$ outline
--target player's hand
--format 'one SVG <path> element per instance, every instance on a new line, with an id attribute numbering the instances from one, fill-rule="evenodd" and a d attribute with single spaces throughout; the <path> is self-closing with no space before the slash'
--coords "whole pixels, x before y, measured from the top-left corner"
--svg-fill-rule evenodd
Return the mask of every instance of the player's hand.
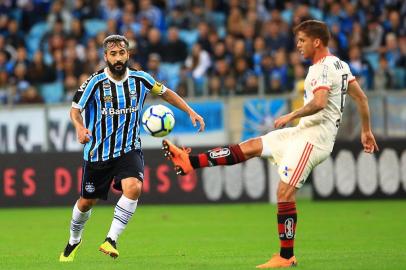
<path id="1" fill-rule="evenodd" d="M 361 141 L 364 148 L 364 152 L 369 153 L 374 153 L 375 151 L 379 151 L 376 141 L 372 132 L 370 131 L 366 131 L 361 133 Z"/>
<path id="2" fill-rule="evenodd" d="M 197 122 L 199 122 L 199 128 L 198 132 L 200 132 L 204 131 L 205 127 L 205 123 L 203 118 L 198 114 L 195 112 L 193 112 L 189 115 L 193 125 L 195 128 L 197 125 L 196 121 Z"/>
<path id="3" fill-rule="evenodd" d="M 285 114 L 287 115 L 283 115 L 275 120 L 274 123 L 274 127 L 277 128 L 281 128 L 283 127 L 288 123 L 293 120 L 292 115 L 293 114 Z"/>
<path id="4" fill-rule="evenodd" d="M 81 128 L 77 130 L 77 137 L 78 141 L 82 144 L 84 144 L 90 141 L 91 135 L 91 131 L 85 128 Z"/>

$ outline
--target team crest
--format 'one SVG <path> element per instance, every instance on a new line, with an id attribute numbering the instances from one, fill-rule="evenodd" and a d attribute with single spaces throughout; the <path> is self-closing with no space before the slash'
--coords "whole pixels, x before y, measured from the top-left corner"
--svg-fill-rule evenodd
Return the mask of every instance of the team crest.
<path id="1" fill-rule="evenodd" d="M 137 94 L 135 90 L 131 90 L 129 96 L 130 94 L 130 98 L 133 100 L 135 100 L 137 98 Z"/>
<path id="2" fill-rule="evenodd" d="M 95 187 L 93 183 L 91 182 L 86 182 L 85 188 L 86 192 L 91 193 L 93 193 L 95 191 Z"/>
<path id="3" fill-rule="evenodd" d="M 103 98 L 104 102 L 112 102 L 112 96 L 110 95 L 105 95 Z"/>
<path id="4" fill-rule="evenodd" d="M 316 79 L 312 79 L 311 82 L 311 86 L 313 87 L 317 84 L 317 80 Z"/>

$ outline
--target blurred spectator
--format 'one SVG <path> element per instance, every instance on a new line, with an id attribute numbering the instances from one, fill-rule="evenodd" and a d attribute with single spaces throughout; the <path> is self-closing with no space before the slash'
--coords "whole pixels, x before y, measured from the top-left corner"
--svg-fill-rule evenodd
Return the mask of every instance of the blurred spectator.
<path id="1" fill-rule="evenodd" d="M 170 27 L 168 30 L 168 34 L 167 41 L 164 47 L 163 61 L 166 62 L 174 63 L 179 62 L 184 62 L 187 56 L 187 47 L 186 43 L 179 39 L 179 35 L 178 30 L 176 27 Z"/>
<path id="2" fill-rule="evenodd" d="M 160 65 L 161 61 L 161 57 L 157 53 L 153 53 L 149 55 L 147 67 L 147 72 L 156 80 L 166 85 L 168 85 L 168 87 L 176 91 L 176 89 L 173 89 L 174 87 L 168 84 L 169 80 L 168 74 L 163 70 L 161 69 Z"/>
<path id="3" fill-rule="evenodd" d="M 73 100 L 73 96 L 74 96 L 78 88 L 83 82 L 81 84 L 80 82 L 76 77 L 72 75 L 69 75 L 65 77 L 64 84 L 65 101 L 71 102 Z"/>
<path id="4" fill-rule="evenodd" d="M 156 27 L 156 28 L 160 29 L 162 22 L 163 18 L 162 13 L 157 7 L 152 4 L 150 0 L 140 0 L 139 3 L 139 7 L 140 11 L 138 15 L 138 18 L 145 18 L 149 21 L 151 22 L 152 26 Z"/>
<path id="5" fill-rule="evenodd" d="M 10 85 L 12 92 L 13 98 L 12 96 L 13 102 L 14 103 L 19 103 L 21 99 L 22 93 L 26 91 L 31 85 L 27 78 L 27 68 L 25 64 L 23 63 L 19 63 L 14 67 L 14 71 L 12 76 L 10 79 Z"/>
<path id="6" fill-rule="evenodd" d="M 225 96 L 229 95 L 231 90 L 234 91 L 234 87 L 233 89 L 227 89 L 226 85 L 226 81 L 228 76 L 232 76 L 232 74 L 229 62 L 224 58 L 220 58 L 215 61 L 213 71 L 212 70 L 211 75 L 209 78 L 209 91 L 210 95 L 217 96 Z"/>
<path id="7" fill-rule="evenodd" d="M 11 45 L 15 48 L 22 46 L 25 46 L 25 43 L 24 34 L 19 28 L 17 20 L 9 20 L 6 35 L 6 42 Z"/>
<path id="8" fill-rule="evenodd" d="M 205 81 L 205 75 L 211 64 L 210 56 L 207 51 L 203 50 L 200 44 L 197 43 L 193 46 L 191 55 L 188 56 L 186 60 L 185 65 L 191 76 L 193 78 L 197 94 L 202 94 L 203 89 Z"/>
<path id="9" fill-rule="evenodd" d="M 360 48 L 357 46 L 352 46 L 349 50 L 349 58 L 348 62 L 350 69 L 352 73 L 357 79 L 358 82 L 364 90 L 371 90 L 373 87 L 373 77 L 374 73 L 372 67 L 367 60 L 363 59 L 362 56 Z"/>
<path id="10" fill-rule="evenodd" d="M 29 64 L 28 69 L 28 77 L 29 81 L 33 84 L 37 84 L 55 81 L 56 77 L 54 69 L 53 69 L 45 63 L 43 58 L 43 54 L 40 50 L 34 53 L 33 61 Z"/>
<path id="11" fill-rule="evenodd" d="M 209 39 L 209 35 L 210 29 L 209 24 L 205 22 L 200 22 L 198 25 L 198 38 L 197 43 L 199 43 L 201 45 L 202 49 L 210 53 L 212 52 L 211 44 Z"/>
<path id="12" fill-rule="evenodd" d="M 244 95 L 257 94 L 258 92 L 258 82 L 257 78 L 254 73 L 249 67 L 246 59 L 244 58 L 239 58 L 235 60 L 234 66 L 236 82 L 235 94 L 240 95 Z"/>
<path id="13" fill-rule="evenodd" d="M 43 103 L 44 101 L 40 94 L 38 93 L 37 89 L 33 86 L 29 86 L 25 91 L 21 93 L 21 98 L 19 102 L 21 104 L 34 104 Z"/>
<path id="14" fill-rule="evenodd" d="M 61 21 L 63 24 L 63 28 L 66 33 L 70 32 L 71 26 L 72 15 L 69 10 L 65 9 L 64 8 L 64 4 L 62 0 L 54 0 L 52 4 L 50 12 L 47 17 L 47 22 L 49 26 L 50 26 L 54 25 L 57 21 Z"/>
<path id="15" fill-rule="evenodd" d="M 185 9 L 185 6 L 181 4 L 177 4 L 173 9 L 169 11 L 169 13 L 166 18 L 167 18 L 167 22 L 166 22 L 169 27 L 176 27 L 179 29 L 190 29 L 190 21 Z"/>
<path id="16" fill-rule="evenodd" d="M 146 57 L 153 53 L 157 53 L 161 58 L 164 54 L 164 46 L 161 39 L 161 34 L 158 28 L 153 28 L 149 30 L 148 35 L 148 42 L 147 46 Z"/>
<path id="17" fill-rule="evenodd" d="M 0 70 L 0 104 L 3 105 L 9 103 L 10 91 L 9 80 L 7 72 L 4 70 Z"/>
<path id="18" fill-rule="evenodd" d="M 375 71 L 374 88 L 377 90 L 382 91 L 388 89 L 388 90 L 393 89 L 394 83 L 394 79 L 393 81 L 394 76 L 393 72 L 390 68 L 387 60 L 385 56 L 381 55 L 379 59 L 379 68 Z"/>
<path id="19" fill-rule="evenodd" d="M 381 50 L 385 52 L 385 56 L 388 62 L 389 67 L 393 69 L 396 65 L 396 62 L 399 60 L 400 56 L 400 49 L 399 51 L 397 36 L 393 33 L 388 33 L 385 38 L 385 40 L 386 46 Z"/>
<path id="20" fill-rule="evenodd" d="M 118 1 L 116 0 L 102 0 L 101 3 L 101 18 L 105 20 L 114 19 L 112 20 L 118 21 L 120 20 L 122 16 L 122 12 L 118 4 Z"/>
<path id="21" fill-rule="evenodd" d="M 273 52 L 277 51 L 281 48 L 286 48 L 287 46 L 288 40 L 284 33 L 282 31 L 281 33 L 280 23 L 276 21 L 272 20 L 267 22 L 266 22 L 264 26 L 265 28 L 265 36 L 264 36 L 267 48 Z"/>
<path id="22" fill-rule="evenodd" d="M 363 52 L 369 53 L 371 52 L 378 53 L 378 51 L 382 41 L 384 32 L 383 28 L 376 19 L 372 19 L 370 20 L 369 20 L 367 25 L 367 29 L 364 30 L 364 42 L 365 46 L 362 49 Z"/>

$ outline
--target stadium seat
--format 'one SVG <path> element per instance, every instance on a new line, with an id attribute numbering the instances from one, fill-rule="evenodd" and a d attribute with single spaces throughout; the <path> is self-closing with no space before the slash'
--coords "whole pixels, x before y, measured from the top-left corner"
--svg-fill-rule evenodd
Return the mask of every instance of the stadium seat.
<path id="1" fill-rule="evenodd" d="M 244 140 L 265 134 L 273 129 L 273 122 L 275 118 L 280 116 L 288 112 L 288 103 L 285 99 L 279 98 L 272 98 L 272 100 L 260 99 L 250 99 L 245 102 L 243 107 L 244 115 L 244 119 L 242 136 L 242 140 Z"/>
<path id="2" fill-rule="evenodd" d="M 180 30 L 179 33 L 179 38 L 184 41 L 187 44 L 189 51 L 192 47 L 196 42 L 198 38 L 198 32 L 195 30 Z"/>
<path id="3" fill-rule="evenodd" d="M 43 84 L 39 86 L 40 93 L 44 100 L 46 104 L 58 103 L 62 101 L 63 100 L 64 92 L 63 83 L 57 81 L 55 82 Z"/>
<path id="4" fill-rule="evenodd" d="M 39 22 L 32 26 L 27 36 L 26 37 L 27 50 L 29 54 L 30 55 L 31 55 L 36 51 L 39 49 L 41 40 L 42 38 L 48 30 L 49 28 L 47 23 L 45 22 Z"/>
<path id="5" fill-rule="evenodd" d="M 171 89 L 175 90 L 176 92 L 176 89 L 179 83 L 180 73 L 181 64 L 177 63 L 172 63 L 162 62 L 160 66 L 161 70 L 166 73 L 168 77 L 167 86 Z"/>
<path id="6" fill-rule="evenodd" d="M 88 36 L 93 37 L 95 37 L 99 32 L 104 31 L 107 29 L 107 25 L 105 21 L 98 19 L 88 19 L 84 21 L 84 27 L 86 32 Z"/>

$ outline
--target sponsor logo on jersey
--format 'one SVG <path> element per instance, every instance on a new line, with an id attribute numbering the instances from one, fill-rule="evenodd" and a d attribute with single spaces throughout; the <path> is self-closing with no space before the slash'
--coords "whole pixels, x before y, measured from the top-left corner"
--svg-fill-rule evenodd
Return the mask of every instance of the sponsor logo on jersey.
<path id="1" fill-rule="evenodd" d="M 110 83 L 107 79 L 107 81 L 104 81 L 103 84 L 103 90 L 109 90 L 111 87 Z"/>
<path id="2" fill-rule="evenodd" d="M 210 157 L 215 159 L 216 158 L 220 158 L 225 157 L 229 155 L 230 155 L 230 150 L 227 148 L 221 148 L 219 149 L 218 149 L 211 151 L 209 155 Z"/>
<path id="3" fill-rule="evenodd" d="M 313 87 L 317 84 L 317 80 L 316 79 L 312 79 L 311 82 L 311 86 Z"/>
<path id="4" fill-rule="evenodd" d="M 285 235 L 287 239 L 292 239 L 294 236 L 293 230 L 294 222 L 293 218 L 289 218 L 285 220 Z"/>
<path id="5" fill-rule="evenodd" d="M 132 106 L 130 107 L 118 109 L 112 108 L 102 108 L 101 112 L 103 116 L 104 115 L 117 115 L 133 113 L 138 111 L 138 106 Z"/>
<path id="6" fill-rule="evenodd" d="M 95 191 L 95 187 L 93 183 L 91 182 L 86 182 L 85 187 L 86 192 L 91 193 L 93 193 Z"/>

